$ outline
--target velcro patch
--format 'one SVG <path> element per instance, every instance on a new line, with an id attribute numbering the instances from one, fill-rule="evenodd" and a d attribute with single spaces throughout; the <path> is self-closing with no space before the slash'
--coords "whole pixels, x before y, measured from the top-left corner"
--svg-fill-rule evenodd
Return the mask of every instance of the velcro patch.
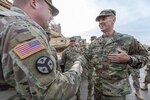
<path id="1" fill-rule="evenodd" d="M 54 65 L 52 61 L 49 57 L 43 56 L 39 58 L 38 58 L 36 62 L 36 68 L 38 71 L 39 72 L 42 74 L 49 74 L 51 71 L 52 73 L 52 71 L 54 67 Z"/>
<path id="2" fill-rule="evenodd" d="M 20 59 L 24 59 L 42 50 L 46 48 L 45 47 L 40 41 L 41 40 L 35 39 L 27 42 L 25 42 L 16 46 L 13 50 L 20 58 Z"/>

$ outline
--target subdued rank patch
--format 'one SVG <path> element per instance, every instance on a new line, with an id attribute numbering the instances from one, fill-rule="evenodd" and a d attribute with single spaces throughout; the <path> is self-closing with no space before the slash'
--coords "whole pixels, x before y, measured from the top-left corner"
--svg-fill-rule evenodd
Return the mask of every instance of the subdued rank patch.
<path id="1" fill-rule="evenodd" d="M 42 74 L 47 74 L 51 72 L 53 70 L 54 66 L 53 62 L 52 61 L 49 57 L 43 56 L 39 58 L 38 58 L 35 65 L 37 70 L 39 71 L 37 72 L 40 72 Z"/>
<path id="2" fill-rule="evenodd" d="M 40 41 L 41 40 L 35 39 L 32 40 L 21 44 L 20 44 L 16 46 L 13 50 L 20 58 L 20 59 L 24 59 L 42 50 L 46 48 L 45 47 Z"/>

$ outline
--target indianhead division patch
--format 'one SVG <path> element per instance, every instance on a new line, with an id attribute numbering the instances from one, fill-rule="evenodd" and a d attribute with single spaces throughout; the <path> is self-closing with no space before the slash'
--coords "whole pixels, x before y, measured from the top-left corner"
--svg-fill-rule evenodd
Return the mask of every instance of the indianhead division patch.
<path id="1" fill-rule="evenodd" d="M 23 43 L 16 46 L 13 50 L 20 58 L 20 59 L 24 59 L 44 49 L 45 49 L 45 46 L 41 43 L 39 39 L 33 39 L 33 40 L 26 42 Z"/>
<path id="2" fill-rule="evenodd" d="M 52 73 L 52 71 L 54 67 L 54 65 L 52 61 L 49 57 L 43 56 L 39 58 L 38 58 L 36 62 L 35 66 L 38 72 L 42 74 L 49 74 L 51 71 Z"/>

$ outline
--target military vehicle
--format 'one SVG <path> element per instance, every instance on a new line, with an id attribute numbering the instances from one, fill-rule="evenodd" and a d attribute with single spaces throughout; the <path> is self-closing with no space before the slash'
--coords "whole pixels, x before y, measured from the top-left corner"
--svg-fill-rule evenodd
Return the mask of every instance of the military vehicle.
<path id="1" fill-rule="evenodd" d="M 57 24 L 53 22 L 54 23 L 50 23 L 50 28 L 51 38 L 50 45 L 54 47 L 55 48 L 57 52 L 61 52 L 68 46 L 69 42 L 69 38 L 64 37 L 61 32 L 61 25 L 59 24 Z"/>
<path id="2" fill-rule="evenodd" d="M 0 10 L 9 10 L 10 6 L 11 6 L 11 2 L 13 1 L 9 0 L 0 0 Z"/>

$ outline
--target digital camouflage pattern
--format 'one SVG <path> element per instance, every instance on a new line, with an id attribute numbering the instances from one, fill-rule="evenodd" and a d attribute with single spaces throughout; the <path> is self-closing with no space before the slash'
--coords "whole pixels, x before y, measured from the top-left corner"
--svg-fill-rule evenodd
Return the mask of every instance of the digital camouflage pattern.
<path id="1" fill-rule="evenodd" d="M 130 66 L 134 68 L 138 68 L 145 64 L 147 60 L 147 52 L 145 48 L 135 39 L 133 37 L 126 34 L 121 34 L 114 31 L 112 37 L 109 37 L 101 36 L 93 41 L 89 46 L 87 54 L 85 54 L 85 57 L 96 70 L 96 75 L 94 78 L 95 80 L 94 85 L 95 93 L 94 95 L 96 100 L 100 100 L 103 96 L 108 97 L 111 97 L 113 100 L 113 97 L 123 97 L 128 94 L 130 93 L 130 86 L 128 78 L 129 77 L 128 70 L 129 65 L 126 63 L 112 63 L 107 59 L 107 55 L 110 53 L 116 52 L 116 49 L 119 48 L 125 51 L 132 57 L 133 61 L 130 65 Z M 108 99 L 103 99 L 105 100 L 109 100 L 109 98 Z"/>
<path id="2" fill-rule="evenodd" d="M 149 61 L 147 65 L 146 71 L 146 75 L 144 81 L 144 83 L 148 83 L 149 85 L 150 81 L 150 47 L 148 50 L 148 55 Z"/>
<path id="3" fill-rule="evenodd" d="M 70 47 L 70 46 L 66 48 L 62 53 L 62 61 L 64 65 L 65 69 L 64 67 L 64 71 L 68 71 L 71 67 L 76 59 L 80 56 L 81 56 L 81 52 L 79 48 L 77 47 Z"/>
<path id="4" fill-rule="evenodd" d="M 67 72 L 63 73 L 63 74 L 58 71 L 56 71 L 56 61 L 52 54 L 49 44 L 47 40 L 45 31 L 36 23 L 25 14 L 21 9 L 12 6 L 11 11 L 4 12 L 0 12 L 0 44 L 0 52 L 2 59 L 1 58 L 2 64 L 2 69 L 5 81 L 16 88 L 17 93 L 18 91 L 18 96 L 17 100 L 21 100 L 26 99 L 31 100 L 66 100 L 70 98 L 76 94 L 81 79 L 80 76 L 81 72 L 80 71 L 77 67 L 73 67 Z M 18 45 L 21 44 L 32 41 L 34 39 L 38 39 L 44 47 L 45 48 L 41 50 L 30 55 L 23 59 L 22 59 L 18 56 L 16 54 L 13 49 Z M 53 68 L 50 73 L 46 74 L 42 74 L 37 71 L 37 64 L 36 62 L 38 58 L 43 57 L 48 57 L 51 61 L 51 65 L 49 65 Z"/>
<path id="5" fill-rule="evenodd" d="M 88 79 L 88 74 L 89 76 L 90 68 L 89 70 L 90 66 L 89 68 L 87 63 L 86 65 L 83 66 L 83 70 L 82 77 L 84 79 Z M 84 57 L 85 52 L 86 54 L 87 48 L 86 47 L 82 47 L 81 49 L 81 53 Z"/>
<path id="6" fill-rule="evenodd" d="M 88 95 L 87 100 L 91 100 L 92 95 L 93 97 L 94 91 L 94 83 L 93 79 L 94 81 L 93 77 L 95 73 L 95 68 L 89 63 L 87 63 L 88 68 L 89 66 L 88 72 L 89 70 L 88 77 Z M 91 39 L 90 37 L 91 42 L 95 40 L 97 37 L 98 36 L 91 36 Z M 86 54 L 86 51 L 88 50 L 86 50 L 84 54 Z"/>
<path id="7" fill-rule="evenodd" d="M 87 62 L 86 65 L 83 66 L 83 70 L 82 77 L 83 78 L 88 80 L 88 91 L 87 100 L 91 100 L 92 95 L 93 97 L 94 89 L 94 85 L 93 78 L 94 68 L 91 64 L 90 66 L 90 63 Z M 85 55 L 88 51 L 89 50 L 85 47 L 84 47 L 80 50 L 82 51 L 82 55 Z M 90 40 L 92 41 L 94 39 L 96 39 L 96 37 L 95 37 Z"/>
<path id="8" fill-rule="evenodd" d="M 69 71 L 71 67 L 76 59 L 78 59 L 79 56 L 83 56 L 81 55 L 81 51 L 80 48 L 75 46 L 75 47 L 68 46 L 62 53 L 62 61 L 64 65 L 64 72 L 68 71 L 68 69 Z M 81 99 L 80 95 L 80 91 L 81 85 L 80 85 L 76 95 L 77 96 L 77 100 L 80 100 Z M 73 38 L 69 39 L 72 40 L 76 40 Z M 83 71 L 84 73 L 84 69 L 83 67 Z"/>
<path id="9" fill-rule="evenodd" d="M 135 69 L 131 67 L 129 67 L 129 73 L 131 74 L 133 82 L 133 86 L 136 91 L 140 90 L 140 80 L 139 82 L 140 74 L 140 70 L 139 69 Z"/>
<path id="10" fill-rule="evenodd" d="M 144 78 L 144 83 L 145 83 L 149 84 L 150 82 L 150 64 L 147 64 L 146 73 L 145 80 Z"/>

